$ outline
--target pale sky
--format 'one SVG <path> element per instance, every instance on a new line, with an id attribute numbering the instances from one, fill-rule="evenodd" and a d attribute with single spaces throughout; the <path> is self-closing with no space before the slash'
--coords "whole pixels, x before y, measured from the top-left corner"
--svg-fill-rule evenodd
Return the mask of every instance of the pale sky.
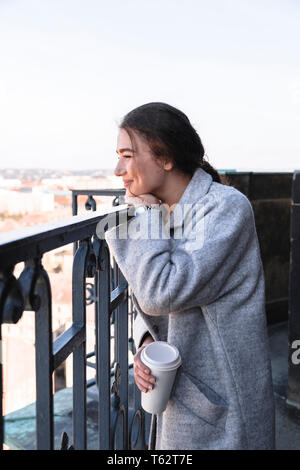
<path id="1" fill-rule="evenodd" d="M 135 107 L 151 101 L 164 101 L 185 112 L 201 137 L 210 163 L 218 169 L 228 169 L 260 171 L 289 171 L 300 168 L 300 0 L 71 0 L 0 0 L 0 167 L 83 168 L 113 168 L 117 162 L 116 149 L 117 125 L 123 115 Z"/>

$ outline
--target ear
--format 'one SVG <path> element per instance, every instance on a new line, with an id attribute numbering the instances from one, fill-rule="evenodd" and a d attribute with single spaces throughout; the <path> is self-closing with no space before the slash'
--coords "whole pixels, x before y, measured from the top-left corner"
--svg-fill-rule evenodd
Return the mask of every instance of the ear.
<path id="1" fill-rule="evenodd" d="M 169 171 L 173 169 L 174 165 L 174 163 L 170 160 L 165 160 L 163 166 L 164 170 Z"/>

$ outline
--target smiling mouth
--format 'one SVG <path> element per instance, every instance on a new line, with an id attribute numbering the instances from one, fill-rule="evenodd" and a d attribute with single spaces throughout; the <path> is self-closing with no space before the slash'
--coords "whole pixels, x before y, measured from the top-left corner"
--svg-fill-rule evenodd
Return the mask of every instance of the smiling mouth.
<path id="1" fill-rule="evenodd" d="M 129 186 L 132 182 L 132 180 L 128 181 L 123 181 L 123 183 L 125 187 Z"/>

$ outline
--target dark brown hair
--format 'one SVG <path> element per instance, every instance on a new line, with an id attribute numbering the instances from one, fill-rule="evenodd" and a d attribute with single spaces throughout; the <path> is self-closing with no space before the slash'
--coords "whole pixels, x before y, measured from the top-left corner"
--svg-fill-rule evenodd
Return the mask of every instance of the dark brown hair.
<path id="1" fill-rule="evenodd" d="M 205 152 L 203 145 L 199 136 L 187 117 L 183 112 L 172 106 L 161 102 L 152 102 L 140 106 L 134 109 L 124 116 L 119 127 L 127 131 L 132 140 L 134 140 L 132 132 L 136 133 L 146 140 L 155 156 L 159 158 L 164 156 L 170 158 L 174 163 L 175 168 L 192 177 L 196 169 L 200 167 L 205 171 L 211 175 L 214 181 L 227 184 L 226 179 L 221 176 L 204 158 Z"/>

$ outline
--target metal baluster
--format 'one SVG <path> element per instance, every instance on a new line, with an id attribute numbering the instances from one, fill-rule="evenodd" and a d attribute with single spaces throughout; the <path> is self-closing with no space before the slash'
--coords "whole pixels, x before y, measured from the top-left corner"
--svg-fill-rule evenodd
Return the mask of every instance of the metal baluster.
<path id="1" fill-rule="evenodd" d="M 81 450 L 86 449 L 86 340 L 84 340 L 80 346 L 73 352 L 73 442 L 76 450 Z M 89 250 L 89 240 L 83 240 L 80 243 L 73 262 L 72 293 L 73 315 L 73 324 L 83 327 L 86 325 L 86 285 L 85 281 L 87 262 Z"/>
<path id="2" fill-rule="evenodd" d="M 98 418 L 99 440 L 99 450 L 109 450 L 110 448 L 110 358 L 110 260 L 108 247 L 105 240 L 95 240 L 94 246 L 96 257 L 98 261 L 98 286 L 97 290 L 99 299 L 98 303 L 97 322 L 97 363 L 97 373 L 99 384 Z"/>
<path id="3" fill-rule="evenodd" d="M 35 335 L 36 341 L 35 345 L 36 353 L 36 408 L 37 440 L 37 450 L 52 450 L 54 445 L 53 408 L 52 379 L 52 320 L 51 289 L 48 275 L 40 263 L 38 267 L 36 283 L 34 290 L 34 295 L 40 300 L 40 305 L 35 314 Z"/>
<path id="4" fill-rule="evenodd" d="M 112 406 L 111 412 L 111 418 L 112 426 L 110 438 L 110 448 L 115 450 L 124 448 L 124 436 L 126 435 L 125 422 L 125 409 L 124 405 L 120 404 L 120 385 L 121 379 L 120 366 L 118 362 L 116 362 L 114 374 L 114 380 L 113 384 L 111 388 L 112 396 L 111 402 Z"/>
<path id="5" fill-rule="evenodd" d="M 72 193 L 72 214 L 73 216 L 78 214 L 78 206 L 77 193 L 76 195 L 73 191 Z M 76 240 L 73 244 L 73 253 L 74 257 L 77 250 L 78 246 L 78 242 Z"/>
<path id="6" fill-rule="evenodd" d="M 88 197 L 88 198 L 85 204 L 85 209 L 87 210 L 91 210 L 96 211 L 97 206 L 96 203 L 95 199 L 94 199 L 92 194 L 91 193 Z"/>
<path id="7" fill-rule="evenodd" d="M 117 332 L 118 319 L 119 305 L 114 309 L 112 313 L 113 327 L 114 335 L 113 333 L 114 354 L 114 360 L 112 364 L 111 365 L 111 370 L 114 370 L 113 369 L 118 362 L 118 345 L 119 347 Z M 114 258 L 112 258 L 113 274 L 112 279 L 112 283 L 114 290 L 119 284 L 119 271 L 118 266 Z"/>
<path id="8" fill-rule="evenodd" d="M 17 279 L 13 276 L 14 266 L 11 265 L 0 271 L 0 448 L 3 449 L 4 437 L 3 408 L 2 399 L 3 391 L 2 386 L 3 382 L 2 359 L 2 323 L 17 323 L 22 316 L 25 306 L 25 301 L 21 286 Z"/>
<path id="9" fill-rule="evenodd" d="M 135 412 L 130 425 L 130 435 L 129 448 L 134 450 L 141 449 L 147 449 L 146 438 L 146 428 L 150 428 L 151 415 L 147 413 L 142 409 L 141 404 L 141 392 L 134 382 L 134 408 Z M 136 309 L 135 311 L 132 295 L 130 297 L 130 309 L 132 313 L 132 321 L 134 321 L 136 314 Z M 132 439 L 134 428 L 138 424 L 137 436 L 134 443 Z"/>
<path id="10" fill-rule="evenodd" d="M 120 406 L 124 406 L 124 413 L 123 417 L 124 423 L 124 434 L 122 437 L 122 442 L 117 442 L 118 449 L 128 449 L 128 299 L 127 294 L 120 304 L 118 308 L 116 320 L 116 332 L 117 354 L 116 360 L 120 367 L 120 383 L 119 390 Z M 126 285 L 127 283 L 122 273 L 117 266 L 119 285 Z"/>
<path id="11" fill-rule="evenodd" d="M 147 416 L 141 406 L 141 393 L 135 383 L 134 386 L 134 403 L 135 415 L 131 423 L 131 435 L 133 432 L 133 427 L 137 420 L 136 415 L 137 415 L 139 420 L 138 423 L 139 428 L 138 429 L 138 435 L 134 443 L 130 439 L 130 446 L 134 449 L 147 449 L 145 437 L 145 433 L 146 426 L 149 426 L 149 416 L 151 420 L 151 415 Z"/>
<path id="12" fill-rule="evenodd" d="M 94 285 L 95 305 L 94 304 L 95 312 L 95 343 L 96 371 L 96 383 L 99 388 L 99 381 L 97 364 L 98 360 L 97 361 L 98 341 L 98 333 L 97 335 L 98 329 L 98 320 L 99 300 L 99 294 L 98 287 L 99 289 L 98 276 L 99 278 L 98 270 L 96 270 L 94 277 Z"/>

